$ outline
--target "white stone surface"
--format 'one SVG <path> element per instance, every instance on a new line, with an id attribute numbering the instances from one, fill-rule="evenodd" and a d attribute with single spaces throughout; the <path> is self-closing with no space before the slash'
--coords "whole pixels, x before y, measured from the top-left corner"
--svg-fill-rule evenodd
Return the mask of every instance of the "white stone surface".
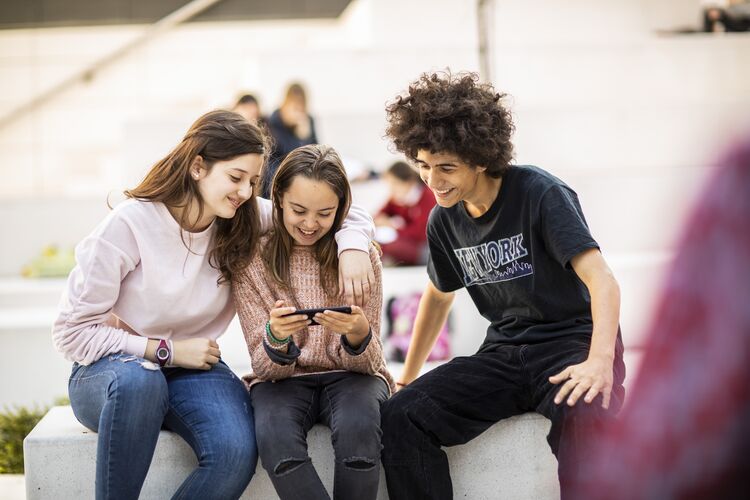
<path id="1" fill-rule="evenodd" d="M 45 280 L 0 279 L 0 340 L 7 349 L 16 355 L 8 357 L 0 367 L 0 380 L 14 380 L 14 383 L 0 383 L 0 405 L 49 405 L 57 398 L 67 395 L 67 383 L 71 366 L 54 348 L 51 337 L 51 326 L 56 314 L 56 306 L 65 284 L 63 279 Z M 642 345 L 665 268 L 669 264 L 670 253 L 650 253 L 611 255 L 605 253 L 622 289 L 621 322 L 626 349 L 638 348 Z M 489 322 L 479 315 L 467 292 L 460 289 L 453 304 L 451 321 L 453 334 L 451 343 L 453 356 L 474 354 L 481 342 Z M 428 279 L 425 267 L 384 268 L 383 279 L 384 304 L 394 295 L 422 291 Z M 236 317 L 230 324 L 226 333 L 218 339 L 224 360 L 239 376 L 248 373 L 252 367 L 239 322 Z M 636 364 L 628 366 L 629 374 L 626 385 L 632 380 L 637 368 Z M 383 332 L 387 326 L 383 318 Z"/>
<path id="2" fill-rule="evenodd" d="M 484 499 L 542 500 L 559 498 L 555 459 L 545 440 L 550 421 L 537 414 L 525 414 L 496 424 L 478 438 L 467 444 L 446 449 L 450 461 L 455 498 Z M 54 407 L 31 432 L 24 442 L 27 500 L 33 500 L 94 498 L 95 461 L 97 434 L 86 429 L 75 420 L 70 407 Z M 194 453 L 178 435 L 162 430 L 151 466 L 141 494 L 141 500 L 169 498 L 197 463 Z M 333 453 L 328 429 L 319 425 L 314 427 L 308 436 L 310 455 L 323 482 L 330 491 L 333 478 Z M 252 481 L 243 495 L 244 500 L 277 498 L 268 476 L 259 464 Z M 388 499 L 382 470 L 378 500 Z"/>

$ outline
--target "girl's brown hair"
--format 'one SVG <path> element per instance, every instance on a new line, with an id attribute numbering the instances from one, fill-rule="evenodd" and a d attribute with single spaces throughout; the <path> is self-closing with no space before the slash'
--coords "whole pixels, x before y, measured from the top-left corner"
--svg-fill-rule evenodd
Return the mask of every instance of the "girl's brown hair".
<path id="1" fill-rule="evenodd" d="M 247 154 L 258 154 L 262 156 L 265 164 L 268 150 L 268 140 L 261 130 L 238 114 L 227 111 L 212 111 L 201 116 L 190 128 L 180 143 L 165 157 L 156 163 L 136 188 L 123 192 L 127 197 L 155 202 L 161 202 L 170 207 L 185 208 L 194 203 L 198 203 L 198 220 L 203 216 L 204 202 L 199 193 L 197 182 L 190 176 L 190 168 L 196 157 L 200 156 L 206 169 L 210 170 L 216 162 L 229 160 Z M 219 283 L 229 281 L 233 275 L 244 269 L 254 252 L 260 227 L 258 211 L 254 191 L 252 197 L 241 205 L 231 219 L 218 218 L 213 222 L 216 226 L 212 250 L 209 255 L 209 263 L 221 272 Z M 182 228 L 189 228 L 188 210 L 183 210 L 179 223 Z"/>
<path id="2" fill-rule="evenodd" d="M 335 292 L 328 297 L 336 297 L 340 292 L 337 279 L 338 263 L 337 247 L 334 236 L 341 227 L 351 205 L 351 192 L 347 176 L 340 157 L 334 149 L 325 145 L 308 145 L 296 149 L 287 155 L 278 168 L 273 179 L 271 194 L 274 208 L 273 212 L 274 230 L 270 236 L 263 255 L 269 273 L 278 284 L 288 288 L 289 278 L 289 266 L 294 240 L 284 228 L 282 198 L 298 175 L 316 181 L 322 182 L 329 186 L 337 197 L 339 202 L 332 226 L 328 232 L 315 243 L 316 258 L 320 265 L 320 281 L 324 288 Z"/>

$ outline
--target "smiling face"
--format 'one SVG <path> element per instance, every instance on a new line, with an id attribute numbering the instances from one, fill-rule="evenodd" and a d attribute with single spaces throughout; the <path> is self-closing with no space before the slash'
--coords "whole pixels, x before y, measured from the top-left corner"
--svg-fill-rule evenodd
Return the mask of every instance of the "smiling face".
<path id="1" fill-rule="evenodd" d="M 420 176 L 424 182 L 432 191 L 438 204 L 443 207 L 448 208 L 461 201 L 473 201 L 476 197 L 479 190 L 483 172 L 487 169 L 483 167 L 472 167 L 453 154 L 447 153 L 431 153 L 426 150 L 419 150 L 415 162 L 418 168 Z"/>
<path id="2" fill-rule="evenodd" d="M 263 160 L 261 154 L 245 154 L 226 161 L 218 161 L 210 168 L 206 168 L 199 156 L 194 162 L 191 171 L 191 175 L 197 182 L 198 190 L 204 205 L 203 219 L 197 223 L 196 227 L 205 227 L 216 217 L 228 219 L 233 217 L 240 206 L 252 196 L 254 187 L 258 183 L 259 175 Z"/>
<path id="3" fill-rule="evenodd" d="M 339 206 L 339 200 L 332 188 L 324 182 L 297 175 L 282 196 L 282 211 L 284 227 L 297 245 L 309 246 L 315 244 L 326 234 L 330 231 L 334 223 L 337 210 Z"/>

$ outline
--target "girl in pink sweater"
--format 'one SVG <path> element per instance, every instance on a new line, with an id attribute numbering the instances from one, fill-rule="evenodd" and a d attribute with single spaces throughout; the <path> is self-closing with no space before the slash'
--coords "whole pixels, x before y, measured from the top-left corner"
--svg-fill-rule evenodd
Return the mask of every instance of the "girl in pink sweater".
<path id="1" fill-rule="evenodd" d="M 234 298 L 252 361 L 253 373 L 244 378 L 249 387 L 255 415 L 256 434 L 260 457 L 281 499 L 325 499 L 329 497 L 307 454 L 306 433 L 318 421 L 331 428 L 335 459 L 334 498 L 363 500 L 376 498 L 380 471 L 380 405 L 394 389 L 392 378 L 386 368 L 379 334 L 382 302 L 381 269 L 378 249 L 371 245 L 370 258 L 376 274 L 366 307 L 351 305 L 351 314 L 329 311 L 314 315 L 315 324 L 304 314 L 294 314 L 296 310 L 341 305 L 335 274 L 337 262 L 333 233 L 338 230 L 350 206 L 351 194 L 345 171 L 337 153 L 328 146 L 312 145 L 298 148 L 287 156 L 275 174 L 272 187 L 274 231 L 261 240 L 261 248 L 245 270 L 233 280 Z"/>
<path id="2" fill-rule="evenodd" d="M 77 267 L 71 272 L 52 335 L 57 348 L 74 363 L 68 389 L 72 407 L 79 421 L 98 434 L 96 474 L 96 499 L 137 499 L 153 455 L 161 427 L 180 434 L 197 454 L 198 465 L 174 494 L 174 498 L 229 499 L 240 497 L 255 470 L 257 457 L 252 410 L 245 386 L 222 361 L 217 339 L 224 332 L 235 313 L 229 282 L 251 259 L 259 233 L 270 226 L 271 203 L 253 196 L 269 146 L 261 130 L 233 112 L 215 111 L 199 118 L 172 152 L 156 164 L 137 187 L 125 193 L 131 199 L 118 205 L 76 249 Z M 352 249 L 341 254 L 341 266 L 348 271 L 345 283 L 362 283 L 360 270 L 371 268 L 367 252 L 372 226 L 370 218 L 360 210 L 347 219 L 346 228 L 337 233 L 339 248 Z"/>

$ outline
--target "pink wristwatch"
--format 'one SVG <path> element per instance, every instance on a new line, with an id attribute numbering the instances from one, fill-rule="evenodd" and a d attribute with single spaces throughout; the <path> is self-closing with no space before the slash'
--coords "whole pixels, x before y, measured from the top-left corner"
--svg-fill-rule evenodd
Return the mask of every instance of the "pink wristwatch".
<path id="1" fill-rule="evenodd" d="M 166 339 L 161 339 L 155 353 L 158 362 L 160 366 L 164 367 L 170 361 L 172 354 L 170 343 Z"/>

